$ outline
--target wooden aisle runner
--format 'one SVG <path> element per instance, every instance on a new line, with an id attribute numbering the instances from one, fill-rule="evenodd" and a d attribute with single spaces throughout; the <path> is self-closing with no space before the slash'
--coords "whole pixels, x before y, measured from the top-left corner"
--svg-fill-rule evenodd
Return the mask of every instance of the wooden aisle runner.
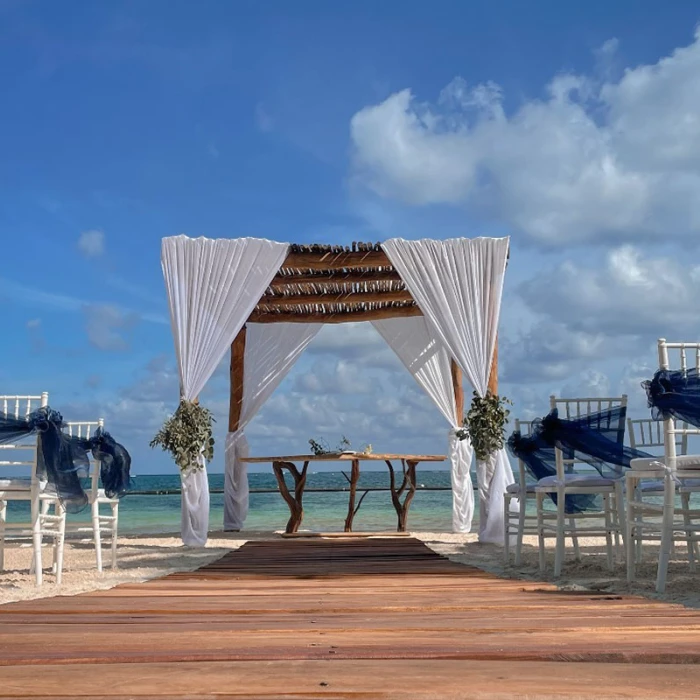
<path id="1" fill-rule="evenodd" d="M 700 698 L 700 611 L 635 597 L 557 591 L 555 586 L 496 578 L 477 569 L 450 562 L 413 538 L 337 540 L 309 539 L 252 542 L 197 571 L 75 596 L 22 602 L 0 606 L 0 697 L 311 697 L 456 698 L 555 697 Z"/>

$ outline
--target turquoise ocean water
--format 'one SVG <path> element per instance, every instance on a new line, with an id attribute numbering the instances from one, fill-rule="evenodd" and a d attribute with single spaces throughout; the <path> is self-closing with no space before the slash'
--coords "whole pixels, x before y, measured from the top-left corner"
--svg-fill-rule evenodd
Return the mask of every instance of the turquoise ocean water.
<path id="1" fill-rule="evenodd" d="M 122 534 L 161 533 L 177 533 L 180 529 L 180 495 L 140 495 L 133 493 L 125 496 L 120 503 L 119 529 Z M 307 490 L 317 488 L 347 488 L 348 484 L 340 471 L 310 473 L 307 478 L 302 529 L 317 531 L 342 531 L 348 504 L 348 491 L 315 493 Z M 418 474 L 418 488 L 410 508 L 408 524 L 411 529 L 427 531 L 451 531 L 451 490 L 439 491 L 420 490 L 420 485 L 427 487 L 450 487 L 450 474 L 446 471 L 426 471 Z M 275 489 L 275 493 L 251 493 L 249 512 L 244 529 L 269 531 L 284 529 L 289 517 L 289 510 L 278 491 L 275 477 L 270 473 L 250 473 L 249 480 L 250 489 Z M 396 530 L 396 514 L 388 491 L 367 493 L 355 518 L 353 530 Z M 166 475 L 139 475 L 133 479 L 132 490 L 137 491 L 160 491 L 180 489 L 180 479 L 178 474 Z M 367 472 L 361 474 L 358 490 L 358 499 L 363 494 L 362 487 L 388 487 L 388 472 Z M 211 494 L 210 531 L 223 529 L 223 494 Z M 26 504 L 10 503 L 8 510 L 8 520 L 28 520 Z M 209 474 L 210 489 L 223 489 L 224 479 L 223 474 Z M 89 508 L 81 513 L 70 515 L 71 522 L 89 522 Z"/>

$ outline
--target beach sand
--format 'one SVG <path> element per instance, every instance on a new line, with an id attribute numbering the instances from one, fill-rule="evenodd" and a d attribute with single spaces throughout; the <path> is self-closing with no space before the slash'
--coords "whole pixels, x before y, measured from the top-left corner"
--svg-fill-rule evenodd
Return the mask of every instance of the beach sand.
<path id="1" fill-rule="evenodd" d="M 54 576 L 47 571 L 43 586 L 37 587 L 29 570 L 32 552 L 30 545 L 7 543 L 5 555 L 5 570 L 0 573 L 0 603 L 59 595 L 68 595 L 109 588 L 125 582 L 143 581 L 177 571 L 193 570 L 220 557 L 227 551 L 238 548 L 247 541 L 279 537 L 276 533 L 247 531 L 239 533 L 212 532 L 206 548 L 185 547 L 177 535 L 120 536 L 118 552 L 118 569 L 114 571 L 107 567 L 101 575 L 95 569 L 94 549 L 90 540 L 77 537 L 68 537 L 65 548 L 63 582 L 59 587 L 54 582 Z M 501 577 L 529 580 L 553 581 L 562 589 L 603 591 L 612 593 L 636 594 L 700 608 L 699 574 L 689 573 L 684 546 L 678 544 L 669 569 L 667 592 L 661 596 L 654 593 L 657 545 L 645 544 L 645 560 L 638 568 L 638 581 L 631 585 L 627 585 L 625 564 L 617 564 L 613 573 L 607 570 L 603 539 L 580 538 L 582 561 L 576 562 L 569 548 L 562 576 L 557 582 L 552 579 L 553 551 L 548 551 L 548 573 L 543 576 L 539 573 L 536 537 L 526 537 L 522 566 L 505 566 L 502 547 L 477 543 L 477 534 L 465 534 L 415 532 L 411 533 L 437 552 L 455 561 L 477 567 Z M 45 565 L 51 560 L 51 549 L 47 547 L 44 553 Z M 109 562 L 109 551 L 105 549 L 102 556 Z M 554 541 L 550 539 L 548 546 L 553 547 Z"/>

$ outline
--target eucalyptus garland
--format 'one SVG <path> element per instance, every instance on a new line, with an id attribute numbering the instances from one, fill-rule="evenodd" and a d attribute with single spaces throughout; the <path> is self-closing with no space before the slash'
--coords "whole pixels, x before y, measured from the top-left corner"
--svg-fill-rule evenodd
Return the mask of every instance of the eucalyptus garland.
<path id="1" fill-rule="evenodd" d="M 212 433 L 212 423 L 214 419 L 210 411 L 196 403 L 182 399 L 175 413 L 167 419 L 162 427 L 150 443 L 151 448 L 159 446 L 165 451 L 170 452 L 179 468 L 184 472 L 201 468 L 200 455 L 207 461 L 212 461 L 214 453 L 214 439 Z"/>
<path id="2" fill-rule="evenodd" d="M 474 390 L 471 406 L 464 419 L 464 428 L 456 432 L 460 439 L 469 438 L 478 460 L 483 461 L 487 460 L 489 456 L 504 447 L 505 441 L 506 423 L 511 412 L 505 407 L 513 403 L 505 397 L 489 393 L 482 397 Z"/>
<path id="3" fill-rule="evenodd" d="M 322 437 L 318 440 L 312 439 L 308 440 L 312 453 L 317 456 L 327 454 L 336 454 L 348 451 L 351 446 L 351 442 L 343 435 L 336 448 L 331 449 L 326 441 Z M 360 452 L 360 454 L 372 454 L 372 448 L 371 444 L 366 444 Z"/>

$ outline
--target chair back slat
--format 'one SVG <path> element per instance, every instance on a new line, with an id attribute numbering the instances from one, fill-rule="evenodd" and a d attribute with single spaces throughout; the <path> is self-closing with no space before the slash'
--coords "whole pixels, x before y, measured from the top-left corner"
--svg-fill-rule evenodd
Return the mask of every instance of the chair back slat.
<path id="1" fill-rule="evenodd" d="M 664 430 L 664 423 L 650 418 L 640 419 L 628 419 L 627 420 L 629 443 L 631 448 L 646 451 L 650 448 L 663 448 L 665 443 Z M 675 433 L 675 439 L 677 454 L 687 454 L 688 433 Z M 688 423 L 683 423 L 684 429 L 688 427 Z"/>
<path id="2" fill-rule="evenodd" d="M 672 370 L 675 365 L 679 367 L 683 373 L 691 369 L 700 370 L 700 342 L 669 342 L 662 338 L 658 342 L 659 370 Z M 683 422 L 680 428 L 673 417 L 660 421 L 663 427 L 665 462 L 672 470 L 676 465 L 676 457 L 680 454 L 688 454 L 688 438 L 692 435 L 700 435 L 700 429 Z M 692 368 L 688 366 L 688 356 L 690 352 L 695 364 Z M 676 365 L 676 357 L 679 358 Z"/>
<path id="3" fill-rule="evenodd" d="M 612 425 L 612 415 L 608 413 L 600 416 L 597 425 L 591 426 L 609 430 L 614 429 L 616 433 L 616 439 L 621 445 L 624 441 L 626 423 L 624 414 L 627 404 L 627 396 L 611 397 L 558 398 L 553 394 L 550 398 L 550 409 L 558 409 L 560 416 L 563 412 L 568 420 L 574 420 L 593 414 L 611 410 L 617 408 L 623 409 L 623 414 L 617 425 Z M 569 452 L 565 453 L 560 449 L 556 447 L 555 452 L 557 475 L 557 479 L 564 479 L 565 474 L 572 472 L 576 464 L 585 464 L 590 467 L 591 462 L 583 462 L 576 458 L 575 453 Z"/>
<path id="4" fill-rule="evenodd" d="M 36 472 L 37 456 L 37 441 L 36 436 L 32 435 L 11 444 L 0 445 L 2 452 L 2 459 L 0 459 L 0 469 L 4 476 L 18 476 L 25 479 L 29 476 L 30 484 L 26 487 L 28 491 L 38 485 L 38 480 Z M 35 395 L 0 395 L 0 406 L 4 414 L 15 419 L 25 418 L 41 407 L 48 407 L 48 391 Z M 11 490 L 20 490 L 19 486 L 13 486 Z"/>
<path id="5" fill-rule="evenodd" d="M 87 439 L 91 437 L 98 428 L 104 428 L 104 419 L 100 418 L 99 419 L 90 421 L 69 421 L 64 423 L 63 429 L 68 435 L 82 439 Z M 91 497 L 96 497 L 99 490 L 99 462 L 90 455 L 90 487 Z"/>

